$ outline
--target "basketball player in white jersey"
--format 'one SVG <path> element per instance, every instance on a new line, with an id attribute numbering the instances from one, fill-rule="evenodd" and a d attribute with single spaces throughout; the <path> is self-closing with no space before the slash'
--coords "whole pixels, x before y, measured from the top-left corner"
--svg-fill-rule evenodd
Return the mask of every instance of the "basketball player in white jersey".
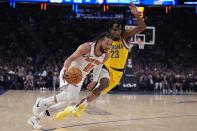
<path id="1" fill-rule="evenodd" d="M 46 98 L 37 98 L 35 105 L 34 105 L 32 110 L 33 112 L 33 116 L 29 118 L 28 123 L 29 124 L 35 129 L 42 129 L 42 125 L 39 125 L 39 120 L 44 117 L 52 115 L 55 112 L 61 109 L 71 103 L 76 101 L 78 97 L 82 85 L 84 80 L 89 73 L 92 69 L 101 70 L 103 64 L 108 58 L 109 57 L 108 52 L 112 45 L 112 40 L 113 42 L 111 35 L 108 33 L 103 33 L 93 42 L 88 42 L 81 45 L 78 48 L 72 55 L 65 60 L 64 65 L 64 66 L 60 72 L 60 87 L 62 90 L 59 94 Z M 63 78 L 64 72 L 66 72 L 69 68 L 70 67 L 75 67 L 79 68 L 82 72 L 82 78 L 81 82 L 75 85 L 68 84 Z M 99 77 L 99 73 L 98 76 L 96 77 Z"/>

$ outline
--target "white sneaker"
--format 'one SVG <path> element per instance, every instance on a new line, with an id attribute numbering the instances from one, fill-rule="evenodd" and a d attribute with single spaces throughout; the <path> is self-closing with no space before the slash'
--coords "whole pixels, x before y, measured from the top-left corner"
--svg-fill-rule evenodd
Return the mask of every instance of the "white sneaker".
<path id="1" fill-rule="evenodd" d="M 32 128 L 36 129 L 37 130 L 41 130 L 42 128 L 41 124 L 40 126 L 38 122 L 39 120 L 34 116 L 33 116 L 29 118 L 27 122 L 28 124 L 32 126 Z"/>
<path id="2" fill-rule="evenodd" d="M 47 107 L 48 106 L 44 105 L 43 100 L 42 98 L 37 98 L 36 102 L 33 107 L 32 109 L 32 113 L 33 111 L 34 116 L 39 117 L 39 114 L 43 111 L 47 109 Z"/>

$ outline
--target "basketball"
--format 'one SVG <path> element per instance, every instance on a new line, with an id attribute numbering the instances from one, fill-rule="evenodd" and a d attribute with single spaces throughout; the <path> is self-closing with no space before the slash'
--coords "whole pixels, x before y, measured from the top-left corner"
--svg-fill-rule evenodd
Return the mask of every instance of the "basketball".
<path id="1" fill-rule="evenodd" d="M 68 69 L 69 70 L 65 72 L 63 77 L 65 80 L 66 81 L 70 84 L 74 84 L 74 85 L 79 83 L 82 79 L 82 73 L 80 69 L 75 67 L 72 67 Z"/>

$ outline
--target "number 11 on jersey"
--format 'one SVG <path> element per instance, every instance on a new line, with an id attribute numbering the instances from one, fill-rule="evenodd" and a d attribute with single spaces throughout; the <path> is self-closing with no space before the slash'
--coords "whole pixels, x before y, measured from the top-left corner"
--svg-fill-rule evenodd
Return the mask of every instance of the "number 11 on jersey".
<path id="1" fill-rule="evenodd" d="M 86 64 L 88 65 L 83 69 L 83 71 L 88 72 L 91 70 L 89 69 L 93 69 L 91 68 L 95 65 L 91 63 Z"/>

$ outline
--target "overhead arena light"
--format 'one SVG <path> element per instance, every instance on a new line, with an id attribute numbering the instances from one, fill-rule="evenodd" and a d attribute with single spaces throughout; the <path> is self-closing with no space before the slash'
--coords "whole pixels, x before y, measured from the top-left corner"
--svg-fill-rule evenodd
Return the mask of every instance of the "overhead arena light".
<path id="1" fill-rule="evenodd" d="M 97 0 L 98 4 L 103 4 L 104 1 L 102 0 Z"/>
<path id="2" fill-rule="evenodd" d="M 190 5 L 197 4 L 197 2 L 184 2 L 184 4 L 189 4 Z"/>
<path id="3" fill-rule="evenodd" d="M 50 0 L 50 3 L 62 3 L 64 1 L 62 0 Z"/>

